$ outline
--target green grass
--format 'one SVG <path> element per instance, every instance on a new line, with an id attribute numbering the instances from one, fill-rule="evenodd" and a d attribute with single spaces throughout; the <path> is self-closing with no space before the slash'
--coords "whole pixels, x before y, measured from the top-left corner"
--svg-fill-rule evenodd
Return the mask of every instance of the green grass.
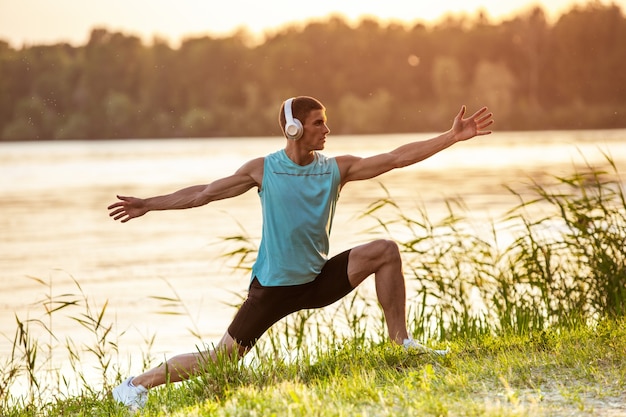
<path id="1" fill-rule="evenodd" d="M 202 375 L 185 383 L 169 385 L 151 391 L 147 406 L 137 415 L 154 416 L 462 416 L 561 416 L 606 415 L 611 411 L 626 412 L 623 394 L 626 387 L 626 320 L 602 323 L 594 328 L 584 327 L 555 332 L 547 331 L 523 335 L 484 336 L 470 340 L 448 341 L 453 353 L 444 358 L 406 352 L 402 349 L 388 344 L 365 344 L 348 340 L 341 346 L 317 352 L 315 357 L 304 354 L 294 362 L 286 363 L 275 357 L 260 355 L 252 365 L 243 365 L 227 358 L 216 364 L 207 364 Z M 56 415 L 94 416 L 103 415 L 128 415 L 125 409 L 116 405 L 101 393 L 86 393 L 76 398 L 60 399 L 34 412 L 16 407 L 2 412 L 4 416 Z"/>
<path id="2" fill-rule="evenodd" d="M 476 230 L 463 216 L 462 201 L 449 201 L 449 215 L 434 223 L 424 211 L 407 215 L 389 198 L 372 203 L 364 215 L 376 221 L 372 232 L 396 239 L 402 249 L 409 288 L 408 323 L 413 337 L 440 347 L 449 346 L 453 352 L 445 358 L 409 353 L 386 342 L 384 319 L 375 300 L 365 298 L 358 291 L 332 308 L 295 313 L 269 330 L 244 362 L 222 357 L 217 363 L 207 363 L 196 379 L 152 390 L 147 407 L 139 413 L 148 416 L 316 416 L 549 416 L 626 415 L 626 199 L 618 170 L 607 156 L 611 172 L 590 168 L 541 184 L 533 180 L 525 190 L 510 190 L 520 201 L 501 221 Z M 126 375 L 131 365 L 120 359 L 118 347 L 125 337 L 110 318 L 106 303 L 95 307 L 76 280 L 77 294 L 55 295 L 52 282 L 34 279 L 48 289 L 46 297 L 37 304 L 43 310 L 39 318 L 17 318 L 12 351 L 0 359 L 0 416 L 123 416 L 129 413 L 105 394 Z M 255 244 L 247 235 L 225 238 L 238 247 L 226 254 L 236 262 L 236 268 L 246 270 L 254 259 Z M 57 340 L 54 327 L 59 318 L 71 320 L 86 335 L 77 339 Z M 163 303 L 163 314 L 189 311 L 175 291 L 171 297 L 154 297 Z M 150 351 L 154 338 L 147 337 L 141 356 L 143 370 L 154 365 Z M 55 360 L 64 352 L 73 372 L 64 372 Z M 83 369 L 86 362 L 96 365 L 97 381 Z M 14 387 L 21 386 L 25 394 L 15 395 Z M 192 334 L 201 334 L 194 324 Z"/>

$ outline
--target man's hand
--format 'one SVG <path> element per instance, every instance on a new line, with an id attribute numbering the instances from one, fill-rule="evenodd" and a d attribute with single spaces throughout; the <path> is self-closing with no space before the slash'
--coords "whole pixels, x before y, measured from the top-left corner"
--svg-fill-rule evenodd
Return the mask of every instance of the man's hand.
<path id="1" fill-rule="evenodd" d="M 464 104 L 455 118 L 453 124 L 451 131 L 456 141 L 462 141 L 467 140 L 476 136 L 491 134 L 491 130 L 484 130 L 489 126 L 495 122 L 492 118 L 493 114 L 489 113 L 485 114 L 488 110 L 485 106 L 468 118 L 463 118 L 466 111 L 466 107 Z"/>
<path id="2" fill-rule="evenodd" d="M 142 216 L 149 211 L 143 199 L 133 197 L 119 196 L 116 197 L 121 200 L 107 207 L 108 210 L 113 210 L 108 214 L 115 220 L 120 220 L 124 223 L 134 218 Z"/>

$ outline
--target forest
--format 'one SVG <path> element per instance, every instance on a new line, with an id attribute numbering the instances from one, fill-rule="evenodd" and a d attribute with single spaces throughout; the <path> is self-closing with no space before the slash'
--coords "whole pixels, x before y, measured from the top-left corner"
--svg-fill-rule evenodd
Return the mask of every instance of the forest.
<path id="1" fill-rule="evenodd" d="M 551 21 L 540 6 L 495 23 L 480 12 L 473 16 L 449 16 L 435 23 L 384 23 L 369 17 L 351 23 L 341 16 L 291 24 L 265 32 L 259 40 L 243 29 L 226 36 L 202 36 L 185 38 L 176 48 L 158 37 L 147 43 L 138 37 L 94 27 L 86 44 L 77 46 L 64 43 L 15 47 L 0 38 L 0 139 L 4 141 L 35 140 L 266 136 L 281 134 L 277 119 L 280 102 L 291 95 L 311 95 L 321 100 L 327 108 L 330 130 L 335 134 L 361 134 L 445 131 L 462 103 L 472 109 L 485 105 L 495 112 L 498 130 L 594 129 L 626 127 L 626 19 L 619 5 L 593 2 L 573 7 Z"/>

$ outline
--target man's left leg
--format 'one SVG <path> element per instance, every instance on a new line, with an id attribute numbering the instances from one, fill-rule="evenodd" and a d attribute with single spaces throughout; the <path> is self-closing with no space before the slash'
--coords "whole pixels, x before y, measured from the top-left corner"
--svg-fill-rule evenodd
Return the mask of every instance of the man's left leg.
<path id="1" fill-rule="evenodd" d="M 375 274 L 375 284 L 378 300 L 383 310 L 388 329 L 390 339 L 398 344 L 403 344 L 404 340 L 409 338 L 406 323 L 406 294 L 404 278 L 402 271 L 402 261 L 397 244 L 390 240 L 378 240 L 353 248 L 350 253 L 348 264 L 348 278 L 351 285 L 355 288 L 371 274 Z"/>

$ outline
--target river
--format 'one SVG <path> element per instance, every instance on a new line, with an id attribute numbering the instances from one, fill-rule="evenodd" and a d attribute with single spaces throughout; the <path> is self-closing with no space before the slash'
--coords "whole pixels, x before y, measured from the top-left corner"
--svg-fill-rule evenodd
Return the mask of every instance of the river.
<path id="1" fill-rule="evenodd" d="M 152 352 L 157 357 L 193 350 L 199 339 L 189 329 L 196 329 L 207 344 L 217 342 L 235 313 L 231 305 L 244 296 L 248 281 L 246 273 L 233 270 L 233 262 L 222 255 L 234 247 L 224 240 L 229 236 L 246 236 L 256 243 L 260 235 L 260 206 L 254 190 L 234 199 L 229 199 L 191 210 L 152 213 L 123 225 L 110 219 L 106 208 L 119 195 L 148 196 L 167 193 L 188 185 L 206 183 L 229 174 L 251 158 L 267 154 L 284 146 L 281 138 L 193 139 L 0 143 L 0 183 L 3 197 L 0 201 L 0 335 L 0 357 L 8 357 L 16 327 L 16 315 L 22 320 L 43 318 L 57 339 L 48 336 L 34 323 L 33 332 L 54 345 L 62 345 L 68 337 L 78 343 L 92 343 L 76 320 L 60 318 L 66 312 L 74 318 L 86 310 L 71 307 L 53 314 L 53 321 L 47 321 L 41 301 L 49 297 L 59 300 L 71 300 L 82 292 L 94 314 L 106 306 L 104 321 L 113 324 L 122 355 L 137 355 L 151 335 L 156 335 Z M 469 216 L 477 221 L 496 219 L 518 202 L 503 185 L 522 189 L 531 177 L 539 181 L 573 172 L 574 165 L 606 166 L 605 152 L 614 159 L 618 167 L 626 168 L 626 130 L 592 131 L 502 132 L 460 143 L 414 166 L 391 172 L 376 179 L 347 185 L 341 194 L 330 247 L 333 254 L 374 237 L 366 232 L 373 220 L 359 217 L 374 200 L 385 197 L 386 190 L 406 215 L 425 207 L 434 219 L 444 215 L 444 199 L 459 197 L 467 204 Z M 331 156 L 347 153 L 365 156 L 389 150 L 409 141 L 425 139 L 433 135 L 329 136 L 324 153 Z M 173 306 L 158 297 L 179 298 L 183 302 Z"/>

